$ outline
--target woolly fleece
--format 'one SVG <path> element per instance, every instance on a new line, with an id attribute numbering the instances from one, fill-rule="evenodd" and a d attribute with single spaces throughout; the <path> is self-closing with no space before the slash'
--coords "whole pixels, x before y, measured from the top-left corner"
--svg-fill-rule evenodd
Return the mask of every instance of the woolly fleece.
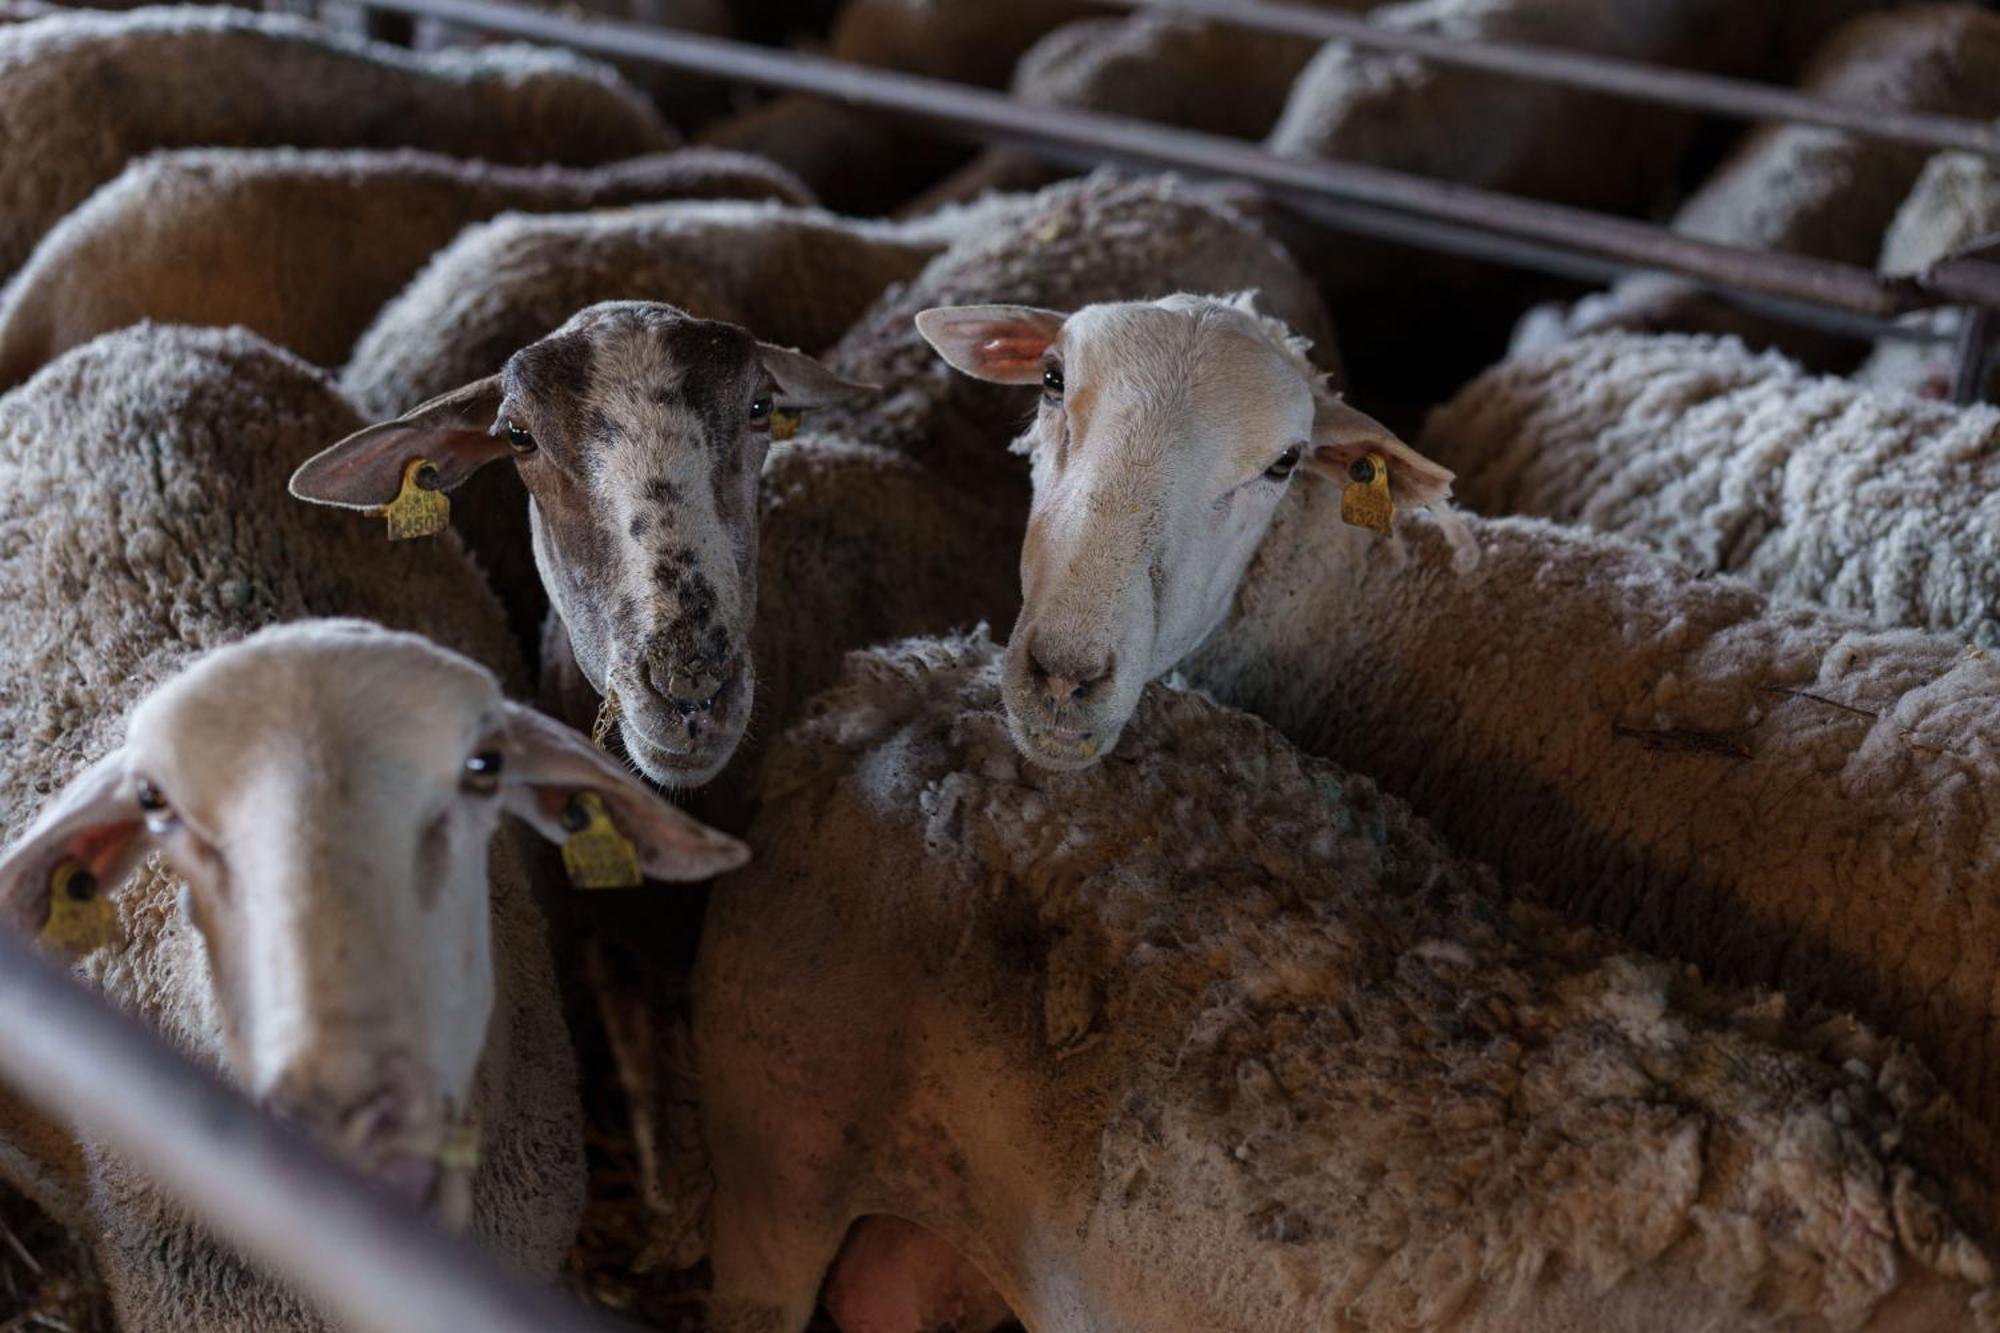
<path id="1" fill-rule="evenodd" d="M 851 1211 L 894 1213 L 935 1229 L 991 1278 L 1029 1325 L 1233 1329 L 1826 1328 L 1992 1324 L 1991 1267 L 1928 1182 L 1957 1157 L 1944 1101 L 1909 1055 L 1844 1018 L 1802 1024 L 1777 1001 L 1716 994 L 1685 969 L 1629 953 L 1531 907 L 1502 905 L 1491 881 L 1367 779 L 1300 754 L 1267 725 L 1184 692 L 1150 687 L 1113 758 L 1079 773 L 1050 774 L 1017 758 L 999 704 L 999 652 L 976 639 L 910 642 L 861 654 L 774 754 L 751 866 L 718 883 L 694 986 L 698 1057 L 718 1175 L 717 1227 L 748 1206 L 778 1236 L 844 1232 Z"/>

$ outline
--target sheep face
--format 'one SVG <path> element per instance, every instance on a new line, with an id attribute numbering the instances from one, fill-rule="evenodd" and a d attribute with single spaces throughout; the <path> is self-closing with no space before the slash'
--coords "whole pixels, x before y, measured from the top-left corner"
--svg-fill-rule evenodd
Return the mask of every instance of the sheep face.
<path id="1" fill-rule="evenodd" d="M 108 892 L 154 851 L 180 881 L 180 910 L 201 940 L 210 993 L 185 999 L 187 1014 L 213 1016 L 226 1069 L 243 1088 L 400 1195 L 463 1221 L 471 1162 L 464 1152 L 496 985 L 489 935 L 488 844 L 506 810 L 559 839 L 581 794 L 597 793 L 652 875 L 695 878 L 741 863 L 744 849 L 673 810 L 566 727 L 503 699 L 490 672 L 421 638 L 350 620 L 288 624 L 207 656 L 152 695 L 132 715 L 125 744 L 75 779 L 0 862 L 0 912 L 27 929 L 44 930 L 58 885 Z M 144 894 L 120 895 L 130 921 L 147 911 Z"/>
<path id="2" fill-rule="evenodd" d="M 514 354 L 501 372 L 342 442 L 307 463 L 293 479 L 293 494 L 327 504 L 379 504 L 393 496 L 408 463 L 427 458 L 447 490 L 489 461 L 510 457 L 531 497 L 531 525 L 536 563 L 582 672 L 599 694 L 616 698 L 625 750 L 650 779 L 667 786 L 693 786 L 711 779 L 732 756 L 747 723 L 755 682 L 749 647 L 756 595 L 757 487 L 775 410 L 843 401 L 864 392 L 796 352 L 759 343 L 738 326 L 701 319 L 658 303 L 618 302 L 590 306 L 549 336 Z"/>
<path id="3" fill-rule="evenodd" d="M 1024 602 L 1008 650 L 1004 700 L 1015 739 L 1026 756 L 1058 769 L 1088 765 L 1113 746 L 1147 682 L 1172 668 L 1218 625 L 1296 470 L 1347 478 L 1348 464 L 1372 449 L 1417 459 L 1382 427 L 1331 397 L 1289 334 L 1240 300 L 1179 295 L 1154 302 L 1097 305 L 1067 316 L 1017 307 L 966 307 L 926 311 L 917 322 L 926 336 L 956 368 L 995 382 L 1043 385 L 1038 417 L 1016 446 L 1032 456 L 1034 496 L 1021 562 Z"/>

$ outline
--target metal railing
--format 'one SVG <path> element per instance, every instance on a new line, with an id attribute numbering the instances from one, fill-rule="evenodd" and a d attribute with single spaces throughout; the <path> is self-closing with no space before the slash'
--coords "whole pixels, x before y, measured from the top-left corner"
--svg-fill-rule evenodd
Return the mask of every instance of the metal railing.
<path id="1" fill-rule="evenodd" d="M 1699 241 L 1654 225 L 1360 164 L 1282 157 L 1249 142 L 1097 113 L 1027 105 L 990 90 L 709 37 L 611 21 L 586 21 L 488 0 L 364 0 L 368 9 L 447 21 L 719 79 L 829 98 L 979 140 L 1019 145 L 1066 162 L 1138 164 L 1251 183 L 1334 227 L 1386 240 L 1596 281 L 1637 270 L 1673 273 L 1788 319 L 1857 336 L 1956 342 L 1955 394 L 1976 394 L 2000 317 L 2000 241 L 1974 246 L 1915 279 L 1887 277 L 1856 266 Z M 347 1326 L 368 1333 L 477 1329 L 485 1333 L 617 1333 L 625 1327 L 551 1288 L 527 1281 L 382 1197 L 13 937 L 0 935 L 0 1075 L 48 1113 L 132 1160 L 247 1256 L 286 1276 Z M 1428 60 L 1706 112 L 1816 124 L 1881 139 L 2000 156 L 2000 128 L 1951 117 L 1835 103 L 1782 88 L 1544 48 L 1467 42 L 1390 29 L 1324 10 L 1238 0 L 1103 0 L 1127 8 L 1172 12 L 1415 55 Z M 1903 315 L 1950 304 L 1969 309 L 1956 334 L 1895 323 Z"/>
<path id="2" fill-rule="evenodd" d="M 1888 277 L 1859 266 L 1701 241 L 1653 224 L 1357 163 L 1281 156 L 1247 141 L 1088 111 L 1028 105 L 996 91 L 818 56 L 613 20 L 581 19 L 492 0 L 366 0 L 370 9 L 439 20 L 704 77 L 811 95 L 910 119 L 936 131 L 1021 147 L 1065 163 L 1138 165 L 1244 182 L 1333 227 L 1361 235 L 1593 281 L 1641 270 L 1670 273 L 1790 321 L 1850 336 L 1936 342 L 1953 335 L 1897 323 L 1906 313 L 1948 305 L 1983 306 L 2000 301 L 2000 269 L 1987 262 L 1944 263 L 1920 278 Z M 1633 82 L 1631 64 L 1525 47 L 1503 47 L 1375 30 L 1362 19 L 1222 0 L 1112 0 L 1124 4 L 1199 12 L 1235 22 L 1305 26 L 1346 36 L 1363 30 L 1375 46 L 1446 51 L 1453 61 L 1529 78 L 1558 71 L 1565 81 L 1653 101 L 1668 95 L 1748 116 L 1773 111 L 1870 134 L 1936 145 L 1996 147 L 1993 127 L 1947 117 L 1885 115 L 1760 85 L 1659 70 Z"/>
<path id="3" fill-rule="evenodd" d="M 449 1329 L 485 1333 L 631 1333 L 631 1327 L 603 1316 L 552 1286 L 531 1282 L 368 1187 L 353 1174 L 195 1065 L 143 1024 L 115 1010 L 15 934 L 0 929 L 0 1070 L 8 1084 L 60 1124 L 72 1125 L 136 1165 L 245 1256 L 283 1275 L 345 1327 L 360 1333 L 437 1333 Z"/>

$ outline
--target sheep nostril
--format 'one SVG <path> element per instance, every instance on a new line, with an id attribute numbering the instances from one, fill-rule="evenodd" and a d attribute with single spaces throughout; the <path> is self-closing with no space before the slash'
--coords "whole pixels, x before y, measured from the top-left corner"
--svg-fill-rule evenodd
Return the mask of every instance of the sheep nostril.
<path id="1" fill-rule="evenodd" d="M 1111 659 L 1107 657 L 1099 664 L 1081 667 L 1066 663 L 1059 669 L 1052 667 L 1032 648 L 1029 655 L 1031 671 L 1047 703 L 1052 707 L 1058 707 L 1085 699 L 1112 674 Z"/>

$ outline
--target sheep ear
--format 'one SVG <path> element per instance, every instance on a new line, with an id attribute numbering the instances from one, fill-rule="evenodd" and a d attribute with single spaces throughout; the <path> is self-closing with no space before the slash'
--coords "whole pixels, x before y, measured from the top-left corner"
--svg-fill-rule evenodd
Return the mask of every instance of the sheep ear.
<path id="1" fill-rule="evenodd" d="M 74 779 L 0 857 L 0 922 L 38 938 L 51 953 L 69 960 L 118 941 L 117 915 L 109 894 L 137 865 L 152 844 L 127 776 L 125 755 L 122 749 L 98 761 Z"/>
<path id="2" fill-rule="evenodd" d="M 1005 384 L 1033 384 L 1042 381 L 1046 351 L 1054 343 L 1067 316 L 1053 311 L 1025 306 L 993 305 L 930 308 L 914 317 L 919 332 L 948 363 L 961 372 L 978 379 Z"/>
<path id="3" fill-rule="evenodd" d="M 650 878 L 674 881 L 699 881 L 738 867 L 748 859 L 748 849 L 735 839 L 709 828 L 666 802 L 574 730 L 524 705 L 506 704 L 507 753 L 502 780 L 506 807 L 554 843 L 565 843 L 580 830 L 574 827 L 579 796 L 594 795 L 601 801 L 618 835 L 633 845 L 639 868 Z"/>
<path id="4" fill-rule="evenodd" d="M 408 465 L 416 459 L 428 460 L 437 470 L 435 489 L 448 491 L 465 482 L 479 467 L 512 452 L 506 441 L 490 434 L 504 393 L 498 373 L 431 400 L 392 421 L 372 425 L 327 448 L 301 465 L 290 479 L 290 493 L 298 499 L 329 506 L 374 511 L 398 497 Z"/>
<path id="5" fill-rule="evenodd" d="M 1369 453 L 1381 453 L 1388 465 L 1391 496 L 1398 506 L 1421 507 L 1443 500 L 1450 492 L 1455 474 L 1418 453 L 1380 423 L 1330 395 L 1320 395 L 1316 406 L 1311 447 L 1305 466 L 1311 472 L 1346 486 L 1351 465 Z"/>
<path id="6" fill-rule="evenodd" d="M 777 385 L 779 404 L 789 407 L 811 407 L 856 402 L 881 392 L 879 386 L 849 381 L 837 375 L 816 359 L 798 351 L 760 342 L 757 346 L 762 363 Z"/>

